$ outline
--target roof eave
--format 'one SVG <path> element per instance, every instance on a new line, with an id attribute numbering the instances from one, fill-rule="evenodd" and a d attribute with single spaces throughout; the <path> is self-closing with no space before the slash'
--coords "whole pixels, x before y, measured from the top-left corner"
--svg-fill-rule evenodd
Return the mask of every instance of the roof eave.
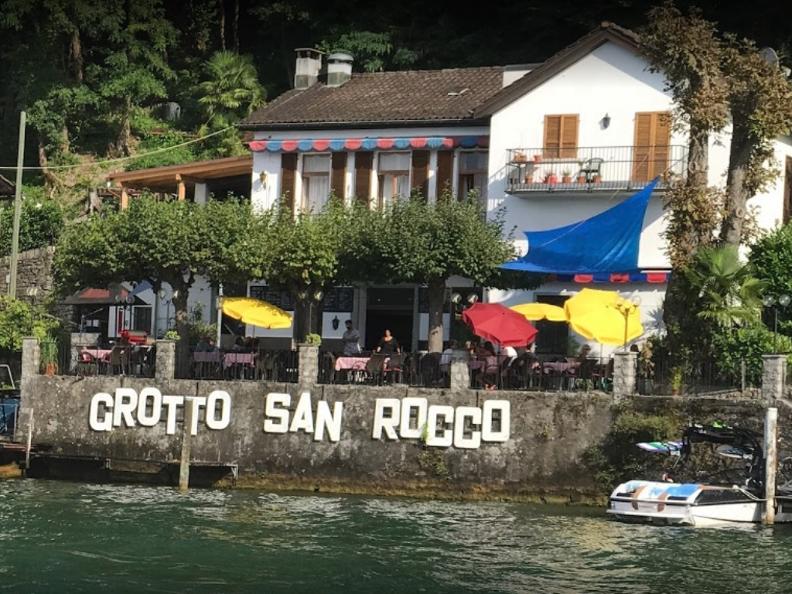
<path id="1" fill-rule="evenodd" d="M 355 129 L 423 127 L 464 126 L 469 127 L 486 125 L 489 119 L 489 115 L 480 117 L 470 118 L 436 119 L 426 120 L 420 119 L 412 120 L 355 121 L 333 122 L 293 122 L 253 123 L 240 125 L 240 129 L 254 131 L 283 130 L 302 130 Z"/>
<path id="2" fill-rule="evenodd" d="M 601 27 L 581 38 L 577 42 L 552 56 L 538 67 L 503 89 L 477 108 L 474 113 L 475 117 L 482 118 L 491 116 L 496 112 L 539 86 L 599 47 L 608 42 L 616 43 L 634 51 L 639 49 L 637 34 L 610 23 L 604 23 Z"/>

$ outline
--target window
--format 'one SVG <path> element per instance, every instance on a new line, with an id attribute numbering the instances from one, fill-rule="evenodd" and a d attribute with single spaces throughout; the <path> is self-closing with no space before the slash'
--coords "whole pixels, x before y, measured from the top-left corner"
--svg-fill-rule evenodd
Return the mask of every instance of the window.
<path id="1" fill-rule="evenodd" d="M 485 199 L 487 195 L 488 173 L 488 153 L 484 151 L 465 151 L 459 153 L 459 162 L 458 197 L 461 201 L 466 198 L 469 191 L 474 190 L 478 192 L 480 199 Z"/>
<path id="2" fill-rule="evenodd" d="M 303 211 L 317 213 L 323 209 L 330 193 L 330 155 L 304 155 L 302 162 L 302 207 Z"/>
<path id="3" fill-rule="evenodd" d="M 633 166 L 633 181 L 648 181 L 659 175 L 663 175 L 668 170 L 671 126 L 671 118 L 669 112 L 644 112 L 635 114 L 635 124 Z"/>
<path id="4" fill-rule="evenodd" d="M 546 115 L 544 123 L 544 133 L 543 156 L 546 158 L 577 158 L 578 130 L 578 114 L 566 114 L 564 115 Z"/>
<path id="5" fill-rule="evenodd" d="M 150 333 L 152 328 L 152 308 L 149 306 L 136 306 L 132 308 L 133 310 L 133 318 L 132 329 L 136 331 L 145 331 L 146 333 Z"/>
<path id="6" fill-rule="evenodd" d="M 406 197 L 410 195 L 409 177 L 410 167 L 410 153 L 406 152 L 392 153 L 380 153 L 378 163 L 379 195 L 379 206 L 382 208 L 392 203 L 393 200 L 399 196 Z"/>

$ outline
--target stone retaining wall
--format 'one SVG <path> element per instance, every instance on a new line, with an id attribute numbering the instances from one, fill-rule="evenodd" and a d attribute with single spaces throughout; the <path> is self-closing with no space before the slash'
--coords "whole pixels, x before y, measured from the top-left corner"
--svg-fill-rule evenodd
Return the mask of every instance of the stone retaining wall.
<path id="1" fill-rule="evenodd" d="M 52 292 L 53 286 L 52 265 L 54 253 L 54 246 L 20 252 L 17 270 L 17 298 L 35 304 L 42 304 Z M 10 272 L 10 257 L 0 258 L 0 294 L 7 295 L 9 286 L 8 276 Z"/>

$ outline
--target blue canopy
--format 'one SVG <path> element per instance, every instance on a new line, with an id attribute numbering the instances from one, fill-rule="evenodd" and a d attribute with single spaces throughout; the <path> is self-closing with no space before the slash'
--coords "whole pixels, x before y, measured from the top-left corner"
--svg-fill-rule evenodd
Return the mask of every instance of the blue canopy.
<path id="1" fill-rule="evenodd" d="M 540 231 L 525 232 L 528 242 L 528 251 L 522 258 L 500 265 L 504 269 L 549 274 L 581 274 L 618 272 L 624 273 L 638 270 L 638 257 L 640 236 L 647 206 L 658 180 L 657 178 L 642 190 L 621 203 L 595 216 L 566 226 Z"/>

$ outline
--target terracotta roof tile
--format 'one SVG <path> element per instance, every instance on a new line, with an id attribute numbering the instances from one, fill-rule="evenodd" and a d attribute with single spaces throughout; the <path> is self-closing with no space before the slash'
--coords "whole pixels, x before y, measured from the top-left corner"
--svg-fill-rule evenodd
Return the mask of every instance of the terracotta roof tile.
<path id="1" fill-rule="evenodd" d="M 304 90 L 289 90 L 264 107 L 251 114 L 241 125 L 243 129 L 259 129 L 293 127 L 323 126 L 346 127 L 370 123 L 389 124 L 473 120 L 473 111 L 498 92 L 502 86 L 503 67 L 481 67 L 420 71 L 400 71 L 353 74 L 351 79 L 339 87 L 328 87 L 320 82 Z"/>

